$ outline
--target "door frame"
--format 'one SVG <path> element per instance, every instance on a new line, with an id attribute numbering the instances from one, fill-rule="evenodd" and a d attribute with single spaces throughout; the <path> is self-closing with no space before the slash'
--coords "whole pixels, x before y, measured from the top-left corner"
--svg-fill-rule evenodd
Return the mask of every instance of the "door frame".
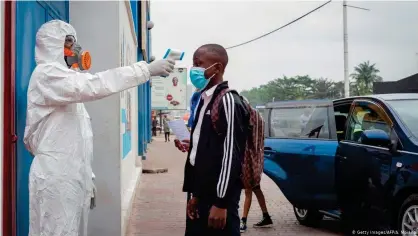
<path id="1" fill-rule="evenodd" d="M 268 116 L 265 118 L 269 121 L 266 125 L 267 134 L 265 138 L 264 160 L 264 173 L 275 182 L 281 190 L 279 178 L 272 171 L 268 171 L 268 166 L 272 169 L 280 169 L 285 173 L 282 178 L 282 181 L 289 181 L 287 180 L 286 168 L 282 168 L 279 163 L 276 163 L 270 155 L 276 155 L 274 150 L 267 149 L 274 140 L 282 140 L 278 142 L 290 142 L 309 143 L 314 147 L 325 143 L 332 142 L 335 147 L 335 153 L 338 147 L 338 139 L 337 141 L 334 113 L 334 102 L 331 100 L 322 100 L 318 101 L 295 101 L 275 102 L 266 104 L 265 111 Z M 273 112 L 274 109 L 284 109 L 305 108 L 308 107 L 326 107 L 328 130 L 328 137 L 326 138 L 319 137 L 315 138 L 301 137 L 273 137 L 270 135 L 272 130 Z M 337 205 L 337 198 L 336 192 L 328 194 L 328 193 L 323 194 L 321 199 L 316 199 L 316 204 L 308 203 L 308 200 L 300 198 L 296 200 L 299 204 L 294 206 L 303 208 L 304 205 L 312 205 L 321 206 L 319 210 L 333 210 Z M 334 151 L 332 155 L 326 155 L 334 159 L 333 160 L 331 165 L 332 171 L 332 176 L 334 179 L 335 173 L 335 155 Z M 283 194 L 289 199 L 297 195 L 296 193 L 285 194 L 282 189 Z M 316 156 L 320 157 L 322 155 L 313 155 L 298 153 L 296 155 L 308 155 L 307 157 L 312 158 Z M 332 185 L 335 185 L 335 179 L 332 180 Z M 312 121 L 310 116 L 308 124 Z M 285 184 L 284 185 L 289 186 L 292 184 Z M 313 197 L 309 201 L 313 202 Z M 315 167 L 316 169 L 320 168 Z"/>
<path id="2" fill-rule="evenodd" d="M 3 96 L 4 102 L 3 119 L 4 123 L 3 134 L 3 148 L 4 152 L 3 161 L 3 200 L 2 204 L 3 210 L 3 227 L 2 231 L 3 235 L 16 236 L 16 149 L 15 145 L 17 138 L 15 134 L 15 17 L 16 5 L 15 1 L 5 1 L 5 30 L 4 53 L 4 60 L 3 64 L 4 68 L 4 91 Z"/>
<path id="3" fill-rule="evenodd" d="M 382 117 L 388 125 L 390 130 L 394 134 L 389 134 L 390 137 L 396 137 L 397 141 L 397 145 L 401 147 L 403 146 L 398 134 L 395 128 L 395 124 L 394 120 L 390 115 L 387 108 L 383 105 L 372 99 L 360 98 L 352 101 L 349 114 L 348 114 L 345 133 L 345 138 L 340 141 L 339 148 L 336 154 L 336 161 L 340 162 L 344 162 L 351 159 L 352 155 L 347 155 L 343 152 L 341 150 L 342 145 L 349 147 L 366 150 L 367 153 L 371 150 L 375 150 L 381 152 L 383 152 L 389 156 L 388 158 L 376 157 L 378 160 L 389 162 L 389 171 L 387 179 L 382 179 L 382 172 L 379 167 L 380 184 L 384 185 L 393 177 L 397 177 L 392 175 L 395 171 L 393 163 L 394 163 L 394 157 L 389 148 L 390 147 L 384 147 L 365 144 L 355 141 L 347 139 L 351 134 L 349 131 L 350 123 L 355 111 L 355 108 L 363 103 L 370 104 L 375 106 L 375 112 L 381 112 L 377 114 L 381 114 L 385 117 Z M 385 202 L 387 199 L 377 204 L 378 207 L 386 207 Z M 376 196 L 375 193 L 377 192 L 372 192 L 369 186 L 368 195 L 374 194 L 370 196 Z M 385 199 L 386 196 L 380 195 L 382 196 L 377 196 L 381 199 Z M 385 180 L 385 184 L 381 182 Z M 338 169 L 336 169 L 337 174 Z M 396 181 L 393 183 L 396 184 Z M 376 209 L 376 206 L 373 208 Z"/>

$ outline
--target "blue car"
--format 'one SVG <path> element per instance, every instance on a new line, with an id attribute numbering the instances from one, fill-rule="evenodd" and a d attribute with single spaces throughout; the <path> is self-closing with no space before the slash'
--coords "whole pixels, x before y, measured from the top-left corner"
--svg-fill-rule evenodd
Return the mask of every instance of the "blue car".
<path id="1" fill-rule="evenodd" d="M 332 101 L 320 100 L 273 102 L 266 105 L 263 112 L 266 122 L 264 158 L 264 171 L 278 186 L 284 195 L 294 207 L 295 216 L 302 225 L 317 226 L 325 215 L 339 220 L 343 211 L 349 211 L 352 204 L 358 204 L 375 218 L 387 223 L 393 229 L 405 232 L 417 231 L 418 227 L 418 94 L 385 94 L 346 98 Z"/>

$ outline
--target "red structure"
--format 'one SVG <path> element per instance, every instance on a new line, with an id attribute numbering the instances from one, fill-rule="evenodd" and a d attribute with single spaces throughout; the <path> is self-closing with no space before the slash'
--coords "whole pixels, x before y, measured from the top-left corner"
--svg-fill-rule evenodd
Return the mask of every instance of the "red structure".
<path id="1" fill-rule="evenodd" d="M 3 210 L 3 224 L 2 235 L 12 236 L 16 235 L 16 171 L 16 154 L 15 145 L 17 138 L 15 134 L 15 112 L 14 108 L 15 94 L 15 31 L 15 1 L 4 1 L 5 13 L 4 25 L 5 29 L 3 64 L 4 70 L 4 87 L 3 100 L 4 104 L 3 117 L 4 122 L 3 143 L 3 148 L 4 152 L 3 159 L 3 174 L 2 178 L 3 182 L 3 200 L 2 204 Z"/>

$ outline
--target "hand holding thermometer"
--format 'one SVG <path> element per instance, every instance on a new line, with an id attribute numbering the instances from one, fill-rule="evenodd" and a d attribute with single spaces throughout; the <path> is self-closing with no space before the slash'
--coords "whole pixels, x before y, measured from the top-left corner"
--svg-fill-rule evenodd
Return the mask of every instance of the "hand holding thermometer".
<path id="1" fill-rule="evenodd" d="M 163 58 L 164 59 L 178 60 L 182 61 L 184 54 L 184 52 L 180 51 L 181 50 L 171 49 L 169 48 L 166 52 L 166 53 Z M 166 76 L 162 76 L 160 77 L 164 77 Z"/>
<path id="2" fill-rule="evenodd" d="M 162 58 L 165 59 L 180 60 L 180 61 L 182 60 L 184 56 L 184 52 L 180 51 L 181 50 L 172 49 L 168 49 L 164 57 Z"/>

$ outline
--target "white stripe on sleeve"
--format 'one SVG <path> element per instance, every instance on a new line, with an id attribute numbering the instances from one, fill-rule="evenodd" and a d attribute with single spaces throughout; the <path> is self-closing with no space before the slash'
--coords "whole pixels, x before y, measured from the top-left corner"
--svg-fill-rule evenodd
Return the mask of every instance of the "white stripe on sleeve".
<path id="1" fill-rule="evenodd" d="M 234 139 L 234 113 L 235 105 L 233 97 L 231 93 L 226 93 L 222 100 L 225 112 L 226 119 L 227 123 L 227 130 L 225 139 L 224 144 L 224 152 L 223 156 L 221 172 L 219 178 L 217 186 L 217 194 L 219 198 L 223 198 L 226 194 L 227 189 L 230 176 L 231 167 L 232 163 L 232 159 Z"/>

